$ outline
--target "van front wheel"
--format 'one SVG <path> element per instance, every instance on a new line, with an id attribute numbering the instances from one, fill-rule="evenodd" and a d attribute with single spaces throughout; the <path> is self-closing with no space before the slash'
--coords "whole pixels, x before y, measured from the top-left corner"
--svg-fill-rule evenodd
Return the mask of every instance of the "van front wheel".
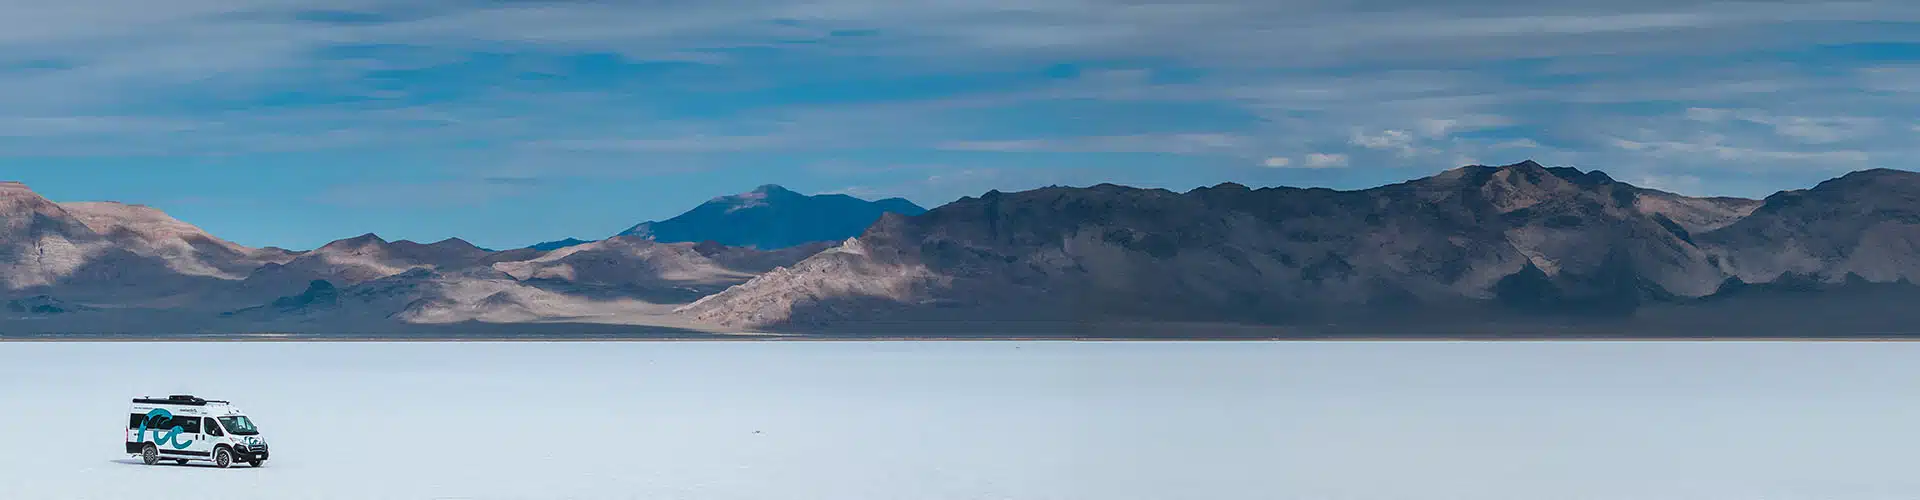
<path id="1" fill-rule="evenodd" d="M 159 456 L 157 448 L 154 444 L 148 443 L 143 446 L 141 450 L 141 456 L 142 462 L 146 465 L 153 465 L 157 464 L 159 460 Z"/>
<path id="2" fill-rule="evenodd" d="M 220 468 L 229 468 L 232 464 L 232 456 L 229 449 L 223 447 L 215 450 L 213 460 L 215 465 Z"/>

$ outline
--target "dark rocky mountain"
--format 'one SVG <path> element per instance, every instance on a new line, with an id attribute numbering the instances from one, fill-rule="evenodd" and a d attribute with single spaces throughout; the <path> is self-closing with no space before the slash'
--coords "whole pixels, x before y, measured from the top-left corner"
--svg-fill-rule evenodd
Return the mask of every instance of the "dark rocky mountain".
<path id="1" fill-rule="evenodd" d="M 539 243 L 525 247 L 527 249 L 541 251 L 549 251 L 590 243 L 590 241 L 573 238 L 565 238 L 567 239 Z"/>
<path id="2" fill-rule="evenodd" d="M 886 212 L 911 216 L 925 213 L 924 209 L 906 200 L 897 198 L 868 201 L 845 195 L 804 195 L 776 185 L 764 185 L 748 193 L 716 198 L 671 219 L 641 223 L 619 234 L 669 243 L 711 241 L 730 246 L 764 249 L 779 249 L 825 241 L 839 241 L 858 235 Z"/>
<path id="3" fill-rule="evenodd" d="M 327 280 L 315 280 L 310 282 L 307 289 L 298 295 L 280 297 L 265 305 L 249 307 L 234 311 L 222 313 L 222 316 L 231 317 L 237 316 L 261 319 L 269 319 L 291 315 L 309 315 L 321 311 L 336 310 L 340 305 L 340 297 L 338 288 Z"/>
<path id="4" fill-rule="evenodd" d="M 1784 276 L 1798 276 L 1826 283 L 1842 283 L 1854 276 L 1872 282 L 1920 281 L 1920 175 L 1905 171 L 1878 169 L 1851 173 L 1822 183 L 1810 189 L 1787 191 L 1771 195 L 1750 215 L 1701 237 L 1701 243 L 1723 260 L 1732 277 L 1746 283 L 1767 283 Z"/>
<path id="5" fill-rule="evenodd" d="M 1471 166 L 1404 183 L 1357 191 L 1219 185 L 1183 193 L 1105 185 L 1083 188 L 1051 188 L 962 199 L 914 218 L 890 216 L 846 244 L 679 309 L 699 321 L 739 328 L 807 328 L 863 322 L 992 317 L 1007 321 L 1202 321 L 1271 324 L 1314 324 L 1439 316 L 1478 319 L 1540 316 L 1620 318 L 1652 305 L 1674 304 L 1713 295 L 1730 281 L 1765 284 L 1791 272 L 1809 273 L 1828 283 L 1856 276 L 1876 283 L 1911 277 L 1920 266 L 1920 174 L 1894 171 L 1857 172 L 1809 190 L 1781 193 L 1763 201 L 1693 198 L 1623 184 L 1602 173 L 1545 167 L 1531 161 L 1502 167 Z"/>

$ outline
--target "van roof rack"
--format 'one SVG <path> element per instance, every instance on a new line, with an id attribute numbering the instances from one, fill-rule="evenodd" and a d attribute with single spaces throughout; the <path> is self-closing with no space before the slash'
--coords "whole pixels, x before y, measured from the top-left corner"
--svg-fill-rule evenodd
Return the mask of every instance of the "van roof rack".
<path id="1" fill-rule="evenodd" d="M 145 404 L 161 404 L 195 406 L 203 406 L 209 403 L 219 403 L 226 404 L 226 401 L 208 400 L 190 395 L 171 395 L 166 398 L 155 398 L 145 397 L 132 399 L 134 403 Z"/>

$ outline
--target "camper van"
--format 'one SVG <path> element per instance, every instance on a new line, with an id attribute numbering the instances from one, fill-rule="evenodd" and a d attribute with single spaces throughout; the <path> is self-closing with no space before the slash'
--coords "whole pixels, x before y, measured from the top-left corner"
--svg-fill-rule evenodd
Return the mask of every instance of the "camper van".
<path id="1" fill-rule="evenodd" d="M 191 461 L 206 461 L 224 469 L 242 461 L 260 468 L 269 457 L 268 445 L 258 429 L 246 415 L 227 401 L 208 400 L 190 395 L 172 395 L 165 398 L 133 398 L 125 437 L 126 453 L 137 456 L 148 466 L 167 459 L 183 465 Z"/>

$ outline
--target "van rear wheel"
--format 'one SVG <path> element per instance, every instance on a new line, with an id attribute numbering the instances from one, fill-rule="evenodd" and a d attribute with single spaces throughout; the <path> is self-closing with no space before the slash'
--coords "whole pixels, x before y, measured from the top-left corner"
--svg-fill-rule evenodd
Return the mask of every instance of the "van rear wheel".
<path id="1" fill-rule="evenodd" d="M 159 456 L 157 448 L 154 444 L 148 443 L 143 446 L 140 453 L 142 461 L 145 465 L 153 465 L 157 464 L 159 460 Z"/>
<path id="2" fill-rule="evenodd" d="M 232 456 L 229 449 L 223 447 L 215 450 L 214 453 L 213 460 L 215 465 L 220 468 L 229 468 L 232 464 Z"/>

